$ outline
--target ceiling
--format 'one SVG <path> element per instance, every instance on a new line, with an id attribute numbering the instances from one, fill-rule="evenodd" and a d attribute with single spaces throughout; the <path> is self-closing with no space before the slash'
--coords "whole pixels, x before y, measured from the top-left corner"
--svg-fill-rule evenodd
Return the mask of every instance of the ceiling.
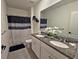
<path id="1" fill-rule="evenodd" d="M 20 9 L 24 9 L 25 10 L 29 8 L 39 2 L 41 0 L 6 0 L 8 6 L 11 7 Z"/>

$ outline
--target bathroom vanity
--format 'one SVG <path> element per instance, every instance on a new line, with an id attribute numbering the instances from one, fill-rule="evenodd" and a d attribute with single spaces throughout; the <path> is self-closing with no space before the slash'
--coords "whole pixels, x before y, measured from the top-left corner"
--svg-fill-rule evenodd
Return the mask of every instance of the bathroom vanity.
<path id="1" fill-rule="evenodd" d="M 75 40 L 78 40 L 78 13 L 77 6 L 77 2 L 76 0 L 72 1 L 70 1 L 70 2 L 66 0 L 62 0 L 62 1 L 55 4 L 45 9 L 40 11 L 40 13 L 39 13 L 41 18 L 46 19 L 47 19 L 47 21 L 43 21 L 43 23 L 41 20 L 40 24 L 37 28 L 36 25 L 37 25 L 40 23 L 34 23 L 33 28 L 34 26 L 33 30 L 37 30 L 32 33 L 44 32 L 50 36 L 51 36 L 52 33 L 57 35 L 58 34 L 58 37 L 60 35 L 65 37 L 61 37 L 61 39 L 59 38 L 52 38 L 52 39 L 45 37 L 42 36 L 37 34 L 32 34 L 32 49 L 36 55 L 37 55 L 38 59 L 74 59 L 74 58 L 77 53 L 77 47 L 78 41 Z M 61 33 L 54 33 L 57 32 L 55 31 L 60 29 L 57 29 L 57 28 L 57 27 L 60 28 L 61 31 L 58 31 Z M 48 31 L 50 30 L 44 30 L 47 28 L 49 29 L 53 28 L 52 30 Z M 46 28 L 43 28 L 41 28 L 41 25 L 44 27 Z M 45 26 L 46 24 L 48 26 L 46 27 Z M 56 28 L 54 29 L 53 27 L 54 27 Z M 40 30 L 39 28 L 40 25 Z M 36 29 L 38 28 L 39 30 Z M 74 38 L 76 39 L 73 39 Z"/>
<path id="2" fill-rule="evenodd" d="M 32 34 L 32 49 L 38 58 L 39 59 L 74 59 L 74 57 L 76 52 L 76 48 L 70 45 L 70 44 L 65 43 L 63 44 L 67 44 L 68 47 L 67 48 L 65 47 L 61 47 L 63 48 L 53 45 L 55 44 L 51 44 L 50 41 L 56 41 L 58 40 L 50 39 L 46 38 L 41 36 L 42 37 L 38 37 L 37 34 Z M 77 44 L 77 42 L 74 43 Z"/>

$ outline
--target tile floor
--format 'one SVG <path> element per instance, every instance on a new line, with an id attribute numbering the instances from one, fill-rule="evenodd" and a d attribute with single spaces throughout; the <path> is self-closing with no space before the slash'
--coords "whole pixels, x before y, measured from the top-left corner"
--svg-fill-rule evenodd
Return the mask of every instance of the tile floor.
<path id="1" fill-rule="evenodd" d="M 24 48 L 11 52 L 9 52 L 8 59 L 38 59 L 36 55 L 34 53 L 31 48 Z"/>

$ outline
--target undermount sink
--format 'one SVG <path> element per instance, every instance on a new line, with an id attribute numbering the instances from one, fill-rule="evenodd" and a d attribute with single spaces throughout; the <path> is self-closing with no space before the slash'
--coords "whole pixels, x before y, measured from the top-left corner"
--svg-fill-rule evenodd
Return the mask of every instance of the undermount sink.
<path id="1" fill-rule="evenodd" d="M 38 34 L 38 35 L 35 36 L 39 37 L 44 37 L 44 35 L 43 35 Z"/>
<path id="2" fill-rule="evenodd" d="M 69 46 L 61 42 L 57 41 L 50 41 L 50 43 L 58 47 L 65 48 L 69 48 Z"/>

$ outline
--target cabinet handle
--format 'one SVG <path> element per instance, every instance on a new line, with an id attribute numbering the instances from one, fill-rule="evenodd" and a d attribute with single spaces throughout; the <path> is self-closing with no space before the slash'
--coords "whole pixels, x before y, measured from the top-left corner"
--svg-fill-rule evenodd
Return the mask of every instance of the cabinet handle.
<path id="1" fill-rule="evenodd" d="M 50 55 L 49 58 L 50 59 L 52 59 Z"/>
<path id="2" fill-rule="evenodd" d="M 49 56 L 49 59 L 56 59 L 53 55 L 53 57 Z"/>

